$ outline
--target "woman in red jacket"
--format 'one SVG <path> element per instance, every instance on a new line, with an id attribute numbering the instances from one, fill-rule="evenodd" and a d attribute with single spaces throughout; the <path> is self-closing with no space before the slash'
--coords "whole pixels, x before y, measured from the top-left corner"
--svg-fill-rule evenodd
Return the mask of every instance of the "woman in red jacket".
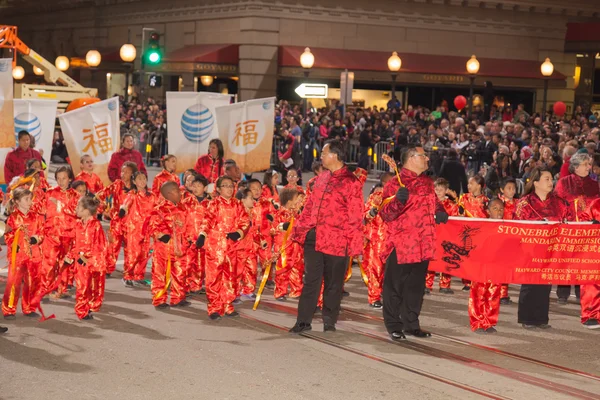
<path id="1" fill-rule="evenodd" d="M 224 149 L 221 140 L 217 139 L 212 139 L 209 143 L 209 153 L 200 157 L 199 158 L 194 168 L 196 172 L 204 176 L 211 183 L 215 183 L 220 176 L 224 175 Z"/>
<path id="2" fill-rule="evenodd" d="M 531 172 L 530 179 L 525 188 L 524 195 L 517 204 L 514 216 L 514 220 L 547 221 L 559 221 L 570 220 L 573 214 L 568 203 L 553 192 L 553 180 L 551 172 L 544 168 L 536 168 Z M 552 285 L 537 285 L 523 284 L 521 288 L 519 299 L 518 320 L 524 328 L 529 329 L 539 328 L 544 329 L 550 328 L 549 321 L 549 297 Z"/>

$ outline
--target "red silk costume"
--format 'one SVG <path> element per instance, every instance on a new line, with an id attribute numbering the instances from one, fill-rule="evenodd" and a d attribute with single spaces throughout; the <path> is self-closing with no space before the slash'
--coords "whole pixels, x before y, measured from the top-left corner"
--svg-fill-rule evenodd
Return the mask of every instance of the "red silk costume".
<path id="1" fill-rule="evenodd" d="M 488 218 L 487 205 L 488 207 L 488 198 L 483 194 L 475 196 L 470 193 L 466 193 L 460 197 L 459 205 L 463 207 L 465 211 L 463 216 L 474 218 Z"/>
<path id="2" fill-rule="evenodd" d="M 201 228 L 209 202 L 207 198 L 199 199 L 192 194 L 182 201 L 189 213 L 186 222 L 187 224 L 186 231 L 188 235 L 188 240 L 191 244 L 186 253 L 186 260 L 187 270 L 185 286 L 188 292 L 197 292 L 202 289 L 202 285 L 205 275 L 205 248 L 198 249 L 195 244 Z"/>
<path id="3" fill-rule="evenodd" d="M 383 191 L 379 190 L 370 195 L 365 205 L 364 216 L 366 224 L 364 229 L 366 242 L 363 252 L 363 268 L 368 278 L 368 303 L 372 304 L 377 301 L 381 301 L 381 297 L 384 274 L 384 264 L 380 257 L 385 245 L 386 228 L 383 219 L 377 214 L 374 218 L 371 213 L 372 208 L 380 209 L 383 200 Z"/>
<path id="4" fill-rule="evenodd" d="M 198 158 L 197 162 L 194 168 L 196 172 L 202 175 L 211 183 L 215 183 L 220 176 L 224 175 L 224 161 L 221 159 L 213 159 L 209 153 Z"/>
<path id="5" fill-rule="evenodd" d="M 574 217 L 573 221 L 579 220 L 579 214 L 588 209 L 591 202 L 600 196 L 600 188 L 598 182 L 593 180 L 589 175 L 583 178 L 573 173 L 563 178 L 559 179 L 556 185 L 555 192 L 557 195 L 570 203 L 572 211 L 574 211 Z"/>
<path id="6" fill-rule="evenodd" d="M 75 178 L 75 180 L 80 180 L 85 182 L 88 192 L 95 194 L 99 192 L 104 189 L 104 185 L 101 179 L 94 173 L 90 173 L 85 171 L 81 171 Z"/>
<path id="7" fill-rule="evenodd" d="M 170 181 L 174 182 L 180 185 L 180 182 L 178 176 L 170 172 L 165 169 L 164 168 L 161 172 L 154 177 L 152 187 L 152 192 L 156 197 L 160 197 L 160 190 L 163 184 Z"/>
<path id="8" fill-rule="evenodd" d="M 138 281 L 144 279 L 147 263 L 149 258 L 150 244 L 149 235 L 144 229 L 147 220 L 156 205 L 158 200 L 157 196 L 149 191 L 143 192 L 136 190 L 131 190 L 126 197 L 123 204 L 126 210 L 126 215 L 121 219 L 121 224 L 124 240 L 124 256 L 123 279 Z"/>
<path id="9" fill-rule="evenodd" d="M 75 212 L 80 195 L 73 189 L 62 190 L 59 186 L 46 191 L 46 219 L 44 229 L 44 235 L 45 239 L 41 246 L 43 254 L 43 259 L 39 275 L 40 279 L 40 295 L 43 296 L 58 288 L 58 294 L 66 293 L 69 283 L 72 283 L 75 271 L 73 266 L 67 266 L 63 268 L 65 256 L 70 252 L 74 237 L 73 227 L 76 221 L 76 216 Z"/>
<path id="10" fill-rule="evenodd" d="M 267 185 L 263 185 L 263 187 L 261 197 L 277 204 L 279 204 L 280 200 L 278 191 L 276 187 L 275 187 L 273 191 Z"/>
<path id="11" fill-rule="evenodd" d="M 600 322 L 600 287 L 599 283 L 594 285 L 580 285 L 580 292 L 581 318 L 581 323 L 585 323 L 589 320 L 596 320 Z M 587 210 L 579 216 L 581 221 L 600 220 L 600 199 L 594 199 L 589 205 Z"/>
<path id="12" fill-rule="evenodd" d="M 272 251 L 273 241 L 273 237 L 271 234 L 271 225 L 272 225 L 267 216 L 269 215 L 274 218 L 276 211 L 272 202 L 268 199 L 262 196 L 255 202 L 254 209 L 254 219 L 252 223 L 258 227 L 261 239 L 267 243 L 266 248 L 261 247 L 259 251 L 259 257 L 262 263 L 263 263 L 271 259 L 273 255 Z"/>
<path id="13" fill-rule="evenodd" d="M 518 220 L 540 221 L 545 220 L 563 222 L 561 221 L 573 221 L 573 210 L 566 201 L 553 192 L 548 194 L 546 200 L 542 201 L 534 191 L 518 200 L 513 219 Z"/>
<path id="14" fill-rule="evenodd" d="M 220 315 L 234 313 L 233 302 L 239 293 L 236 268 L 236 243 L 226 237 L 227 233 L 239 232 L 241 240 L 248 231 L 250 223 L 247 213 L 242 203 L 235 198 L 225 199 L 220 195 L 209 203 L 206 211 L 205 218 L 201 226 L 200 233 L 205 236 L 206 260 L 206 275 L 205 282 L 207 298 L 209 302 L 207 306 L 208 314 L 218 313 Z"/>
<path id="15" fill-rule="evenodd" d="M 235 264 L 237 269 L 236 273 L 237 275 L 236 282 L 240 285 L 239 292 L 240 295 L 249 295 L 254 293 L 256 287 L 258 264 L 258 255 L 261 244 L 263 242 L 260 227 L 257 223 L 261 209 L 245 209 L 248 215 L 250 221 L 250 225 L 247 234 L 237 244 L 235 255 L 236 259 Z"/>
<path id="16" fill-rule="evenodd" d="M 289 184 L 284 187 L 286 189 L 296 189 L 299 194 L 305 194 L 305 190 L 299 185 L 293 185 Z"/>
<path id="17" fill-rule="evenodd" d="M 286 235 L 286 231 L 283 231 L 282 225 L 287 222 L 293 223 L 295 219 L 295 213 L 291 210 L 282 207 L 276 214 L 274 218 L 272 233 L 274 237 L 274 254 L 281 252 L 276 264 L 274 297 L 279 298 L 286 295 L 288 286 L 290 286 L 290 297 L 295 298 L 299 297 L 301 293 L 303 285 L 302 281 L 304 270 L 304 265 L 303 248 L 298 243 L 291 240 L 291 235 Z"/>
<path id="18" fill-rule="evenodd" d="M 74 244 L 69 256 L 75 266 L 76 270 L 75 280 L 76 284 L 76 290 L 75 313 L 80 320 L 91 312 L 89 311 L 98 312 L 103 302 L 105 283 L 105 274 L 107 266 L 108 250 L 108 244 L 101 223 L 93 215 L 86 221 L 79 220 L 75 222 L 74 229 L 75 237 Z M 77 261 L 80 259 L 85 262 L 83 265 Z"/>
<path id="19" fill-rule="evenodd" d="M 312 192 L 314 185 L 315 184 L 318 177 L 318 175 L 316 175 L 307 182 L 306 187 L 306 196 L 309 197 Z"/>
<path id="20" fill-rule="evenodd" d="M 362 217 L 364 207 L 362 189 L 362 185 L 356 177 L 345 166 L 332 173 L 327 170 L 320 174 L 313 188 L 313 192 L 307 200 L 303 211 L 297 220 L 293 229 L 292 238 L 303 246 L 306 236 L 311 229 L 316 229 L 316 243 L 315 250 L 329 255 L 340 256 L 359 256 L 363 250 Z M 331 190 L 331 186 L 336 188 L 339 190 Z"/>
<path id="21" fill-rule="evenodd" d="M 43 231 L 44 217 L 36 213 L 29 211 L 26 215 L 16 208 L 5 223 L 10 229 L 5 235 L 9 273 L 2 303 L 2 311 L 4 316 L 15 315 L 22 284 L 23 288 L 21 303 L 23 314 L 34 313 L 38 306 L 36 299 L 38 283 L 38 272 L 42 259 L 40 243 L 30 245 L 30 238 L 37 235 L 43 244 Z M 15 257 L 14 264 L 12 258 L 14 244 Z"/>
<path id="22" fill-rule="evenodd" d="M 124 237 L 121 218 L 118 216 L 120 208 L 123 204 L 127 195 L 133 186 L 126 186 L 124 182 L 119 179 L 95 195 L 103 203 L 110 217 L 110 224 L 108 242 L 109 240 L 109 260 L 106 273 L 111 275 L 115 270 L 117 261 L 121 247 L 124 243 Z"/>
<path id="23" fill-rule="evenodd" d="M 152 304 L 156 306 L 167 303 L 169 288 L 171 296 L 170 304 L 175 305 L 185 300 L 186 292 L 185 280 L 187 275 L 186 256 L 189 245 L 187 227 L 187 220 L 188 210 L 183 203 L 175 204 L 170 201 L 161 199 L 151 214 L 148 223 L 148 233 L 154 240 L 154 249 L 152 263 L 152 277 L 151 290 L 153 297 Z M 164 235 L 169 235 L 170 239 L 167 244 L 159 240 Z"/>
<path id="24" fill-rule="evenodd" d="M 445 212 L 450 216 L 459 216 L 459 207 L 457 203 L 446 196 L 442 202 L 440 202 L 443 207 Z M 451 275 L 442 273 L 440 273 L 439 286 L 440 289 L 449 289 L 451 286 Z M 432 290 L 436 273 L 434 272 L 428 271 L 426 277 L 426 288 Z"/>
<path id="25" fill-rule="evenodd" d="M 402 263 L 415 263 L 430 260 L 434 257 L 436 235 L 435 228 L 435 213 L 443 208 L 435 196 L 433 181 L 424 174 L 419 175 L 407 169 L 403 168 L 400 173 L 401 180 L 410 193 L 406 204 L 403 204 L 395 198 L 381 208 L 380 214 L 386 225 L 387 232 L 386 243 L 382 256 L 382 260 L 386 260 L 395 248 L 397 260 L 402 260 Z M 399 188 L 399 183 L 397 179 L 391 179 L 384 187 L 383 199 L 395 195 Z"/>

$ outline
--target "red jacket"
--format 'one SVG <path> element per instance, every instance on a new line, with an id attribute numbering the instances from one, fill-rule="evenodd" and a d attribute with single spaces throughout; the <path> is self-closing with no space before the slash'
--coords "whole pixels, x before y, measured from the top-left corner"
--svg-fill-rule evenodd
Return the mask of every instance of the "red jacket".
<path id="1" fill-rule="evenodd" d="M 513 218 L 516 207 L 516 204 L 518 200 L 518 199 L 509 200 L 502 195 L 499 195 L 500 200 L 502 200 L 504 204 L 504 210 L 503 219 L 508 220 L 514 219 Z"/>
<path id="2" fill-rule="evenodd" d="M 570 156 L 569 158 L 565 158 L 565 159 L 560 169 L 559 178 L 563 178 L 569 176 L 570 174 L 569 167 L 570 169 Z"/>
<path id="3" fill-rule="evenodd" d="M 87 189 L 90 193 L 95 194 L 101 191 L 104 187 L 102 180 L 94 173 L 89 173 L 85 171 L 81 171 L 75 178 L 75 180 L 80 180 L 85 182 Z"/>
<path id="4" fill-rule="evenodd" d="M 250 227 L 250 220 L 243 203 L 235 198 L 226 199 L 220 196 L 209 202 L 205 213 L 205 217 L 200 227 L 200 233 L 206 237 L 206 243 L 205 247 L 208 251 L 237 250 L 236 244 L 227 238 L 227 233 L 238 232 L 241 236 L 240 241 L 247 235 Z"/>
<path id="5" fill-rule="evenodd" d="M 74 228 L 75 234 L 75 240 L 68 257 L 76 262 L 82 255 L 88 262 L 84 265 L 76 264 L 77 268 L 88 268 L 92 271 L 97 272 L 106 272 L 107 266 L 107 260 L 109 256 L 108 251 L 108 243 L 102 225 L 93 215 L 86 223 L 81 220 L 76 221 Z"/>
<path id="6" fill-rule="evenodd" d="M 120 150 L 114 153 L 111 157 L 108 167 L 108 175 L 109 179 L 113 182 L 120 179 L 121 168 L 124 163 L 129 161 L 134 162 L 137 166 L 138 170 L 147 176 L 146 168 L 141 154 L 138 150 L 122 148 Z"/>
<path id="7" fill-rule="evenodd" d="M 593 199 L 600 197 L 600 187 L 598 182 L 593 180 L 589 175 L 583 178 L 575 174 L 571 174 L 563 178 L 560 178 L 557 183 L 555 189 L 556 195 L 557 195 L 570 203 L 572 211 L 576 214 L 583 212 L 587 209 Z"/>
<path id="8" fill-rule="evenodd" d="M 574 221 L 572 209 L 566 201 L 552 192 L 548 196 L 544 202 L 533 192 L 520 199 L 517 203 L 514 215 L 514 220 L 523 220 L 540 221 L 544 220 L 553 221 Z"/>
<path id="9" fill-rule="evenodd" d="M 362 226 L 363 202 L 362 185 L 353 173 L 346 166 L 333 173 L 326 171 L 320 174 L 313 187 L 313 191 L 293 229 L 292 238 L 303 245 L 307 234 L 312 229 L 316 229 L 316 250 L 323 253 L 336 256 L 357 256 L 362 254 L 363 244 Z"/>
<path id="10" fill-rule="evenodd" d="M 384 206 L 379 213 L 386 224 L 387 230 L 387 240 L 385 248 L 382 254 L 382 260 L 386 259 L 395 248 L 398 263 L 415 263 L 433 259 L 436 239 L 435 212 L 444 210 L 434 191 L 433 180 L 424 174 L 419 175 L 406 169 L 402 169 L 400 176 L 403 183 L 409 191 L 409 199 L 404 205 L 395 198 Z M 399 183 L 397 179 L 392 179 L 385 185 L 383 195 L 384 199 L 395 195 L 399 188 Z"/>
<path id="11" fill-rule="evenodd" d="M 160 190 L 163 184 L 169 181 L 173 181 L 179 185 L 180 184 L 179 179 L 176 175 L 164 169 L 154 177 L 152 187 L 152 193 L 157 196 L 160 196 Z"/>
<path id="12" fill-rule="evenodd" d="M 213 159 L 209 153 L 198 158 L 197 162 L 194 168 L 196 172 L 202 175 L 211 183 L 215 183 L 220 176 L 224 175 L 224 161 L 221 159 Z"/>
<path id="13" fill-rule="evenodd" d="M 41 154 L 37 150 L 29 148 L 24 151 L 19 147 L 17 148 L 9 152 L 6 156 L 4 167 L 4 175 L 5 183 L 9 184 L 14 177 L 21 175 L 26 171 L 26 162 L 30 159 L 36 159 L 42 162 Z"/>

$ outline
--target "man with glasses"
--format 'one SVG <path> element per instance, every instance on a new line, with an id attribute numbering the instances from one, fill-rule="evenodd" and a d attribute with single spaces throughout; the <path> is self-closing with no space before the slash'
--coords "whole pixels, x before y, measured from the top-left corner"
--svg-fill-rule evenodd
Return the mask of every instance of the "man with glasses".
<path id="1" fill-rule="evenodd" d="M 317 178 L 303 211 L 292 227 L 292 239 L 304 246 L 305 272 L 305 282 L 299 302 L 297 321 L 290 333 L 299 333 L 311 330 L 311 322 L 316 308 L 322 282 L 324 282 L 323 303 L 322 312 L 325 332 L 334 332 L 340 309 L 344 279 L 348 263 L 348 257 L 361 255 L 363 246 L 362 223 L 363 206 L 362 184 L 344 163 L 344 145 L 339 139 L 326 142 L 321 155 L 322 164 L 325 169 Z"/>
<path id="2" fill-rule="evenodd" d="M 432 336 L 429 332 L 420 329 L 419 318 L 425 286 L 425 279 L 429 262 L 434 256 L 436 230 L 435 223 L 447 223 L 448 215 L 436 198 L 433 182 L 429 177 L 423 174 L 428 168 L 428 157 L 421 146 L 410 145 L 402 150 L 401 161 L 403 166 L 398 179 L 392 179 L 385 185 L 383 198 L 394 198 L 383 206 L 379 214 L 387 226 L 386 243 L 381 257 L 387 258 L 383 287 L 383 313 L 385 326 L 392 340 L 397 341 L 406 339 L 405 334 L 422 338 Z"/>

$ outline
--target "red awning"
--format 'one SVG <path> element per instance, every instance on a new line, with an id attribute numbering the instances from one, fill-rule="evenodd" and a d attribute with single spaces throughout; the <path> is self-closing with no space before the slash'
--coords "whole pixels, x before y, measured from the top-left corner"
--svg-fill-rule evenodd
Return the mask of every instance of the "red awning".
<path id="1" fill-rule="evenodd" d="M 567 23 L 566 41 L 579 42 L 600 42 L 600 23 Z"/>
<path id="2" fill-rule="evenodd" d="M 208 44 L 204 45 L 196 45 L 186 46 L 177 50 L 172 51 L 166 54 L 163 60 L 169 62 L 198 62 L 220 64 L 238 65 L 239 59 L 239 45 L 229 44 Z"/>
<path id="3" fill-rule="evenodd" d="M 353 71 L 366 71 L 389 72 L 387 62 L 392 52 L 315 48 L 311 48 L 315 61 L 313 68 L 332 69 L 347 69 Z M 461 75 L 468 75 L 466 71 L 466 63 L 470 57 L 432 55 L 409 53 L 399 53 L 402 61 L 401 72 L 428 74 Z M 480 65 L 479 76 L 538 79 L 543 79 L 540 69 L 541 62 L 536 61 L 501 59 L 478 58 Z M 304 51 L 304 47 L 296 46 L 279 46 L 279 65 L 283 67 L 300 67 L 300 56 Z M 567 77 L 555 70 L 550 79 L 563 80 Z"/>

